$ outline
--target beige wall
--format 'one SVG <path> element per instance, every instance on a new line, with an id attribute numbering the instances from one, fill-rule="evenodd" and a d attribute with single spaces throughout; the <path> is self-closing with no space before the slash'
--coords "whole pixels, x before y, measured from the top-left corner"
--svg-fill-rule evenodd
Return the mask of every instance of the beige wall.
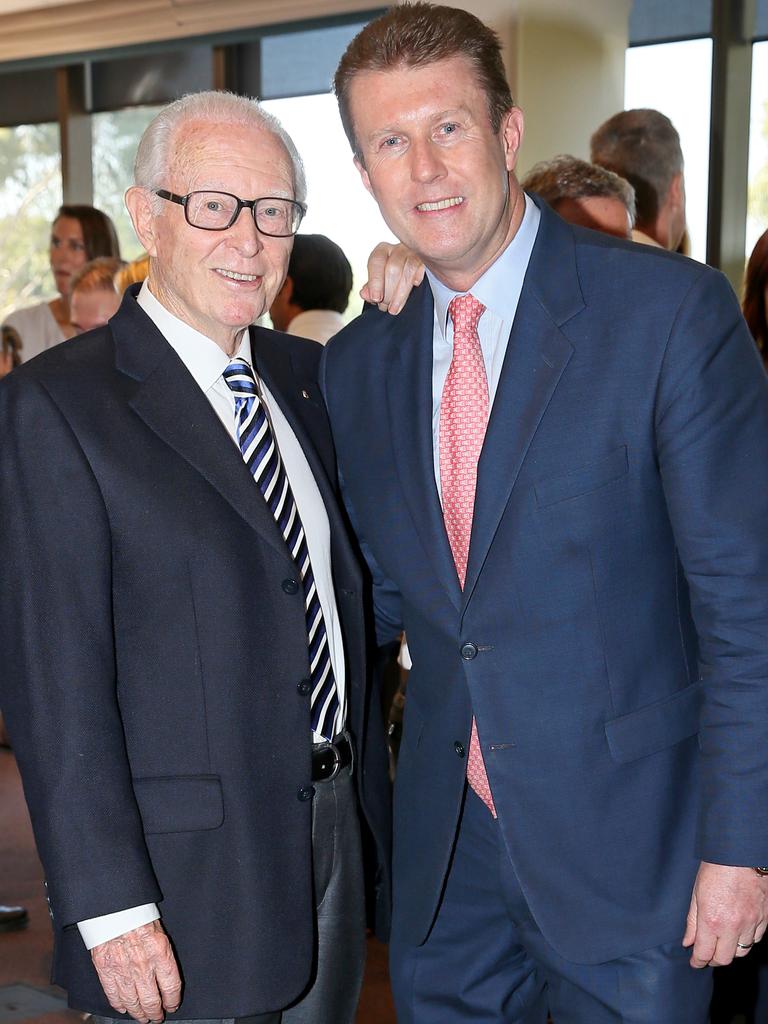
<path id="1" fill-rule="evenodd" d="M 625 51 L 628 39 L 628 22 L 631 0 L 512 0 L 471 0 L 464 6 L 493 26 L 504 41 L 507 69 L 514 96 L 525 114 L 526 131 L 518 169 L 521 176 L 536 162 L 564 152 L 588 159 L 589 137 L 594 129 L 610 115 L 623 108 Z"/>

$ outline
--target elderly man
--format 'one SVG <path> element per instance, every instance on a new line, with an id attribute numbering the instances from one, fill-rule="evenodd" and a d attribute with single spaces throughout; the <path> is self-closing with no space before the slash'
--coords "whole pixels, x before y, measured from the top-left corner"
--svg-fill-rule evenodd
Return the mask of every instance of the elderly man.
<path id="1" fill-rule="evenodd" d="M 636 224 L 632 234 L 635 241 L 677 251 L 685 231 L 686 214 L 683 158 L 679 135 L 669 118 L 654 109 L 633 109 L 618 112 L 601 125 L 593 134 L 590 141 L 592 162 L 612 171 L 629 181 L 635 190 L 637 210 Z"/>
<path id="2" fill-rule="evenodd" d="M 521 187 L 527 192 L 534 192 L 543 199 L 566 221 L 623 238 L 630 238 L 635 219 L 635 196 L 633 187 L 617 174 L 569 155 L 560 155 L 551 160 L 538 163 L 530 170 L 521 183 Z"/>
<path id="3" fill-rule="evenodd" d="M 127 204 L 138 236 L 150 256 L 149 279 L 129 292 L 109 325 L 52 350 L 11 374 L 0 388 L 1 634 L 4 663 L 0 698 L 18 756 L 47 883 L 55 934 L 54 979 L 68 989 L 70 1005 L 103 1018 L 128 1013 L 143 1023 L 173 1013 L 176 1019 L 339 1024 L 353 1021 L 363 965 L 365 925 L 357 797 L 384 865 L 387 843 L 385 743 L 375 715 L 367 722 L 360 576 L 335 499 L 332 446 L 315 377 L 320 345 L 247 327 L 266 311 L 283 281 L 294 235 L 304 214 L 302 165 L 288 136 L 254 101 L 210 92 L 181 99 L 156 116 L 140 144 Z M 378 875 L 379 903 L 386 906 L 386 878 Z"/>
<path id="4" fill-rule="evenodd" d="M 514 174 L 524 119 L 510 96 L 496 35 L 467 11 L 420 3 L 399 5 L 364 28 L 346 50 L 334 79 L 342 118 L 363 180 L 392 231 L 423 258 L 429 274 L 396 319 L 372 307 L 325 348 L 322 374 L 348 510 L 372 570 L 379 638 L 390 641 L 405 627 L 413 660 L 395 790 L 392 976 L 399 1024 L 544 1023 L 548 1003 L 557 1024 L 704 1024 L 714 965 L 745 954 L 765 934 L 768 907 L 768 387 L 730 287 L 721 275 L 699 264 L 569 225 L 524 194 Z"/>

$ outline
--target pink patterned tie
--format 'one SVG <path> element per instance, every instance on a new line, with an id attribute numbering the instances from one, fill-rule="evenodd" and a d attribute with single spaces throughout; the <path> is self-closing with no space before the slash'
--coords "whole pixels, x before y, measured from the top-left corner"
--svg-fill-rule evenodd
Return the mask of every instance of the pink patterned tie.
<path id="1" fill-rule="evenodd" d="M 487 379 L 477 327 L 485 308 L 471 293 L 454 297 L 449 305 L 449 313 L 454 326 L 454 352 L 442 394 L 439 426 L 440 472 L 444 521 L 462 590 L 465 582 L 474 508 L 478 460 L 481 452 L 489 414 L 489 400 Z M 466 772 L 468 783 L 496 818 L 496 812 L 479 742 L 476 722 L 473 716 Z"/>

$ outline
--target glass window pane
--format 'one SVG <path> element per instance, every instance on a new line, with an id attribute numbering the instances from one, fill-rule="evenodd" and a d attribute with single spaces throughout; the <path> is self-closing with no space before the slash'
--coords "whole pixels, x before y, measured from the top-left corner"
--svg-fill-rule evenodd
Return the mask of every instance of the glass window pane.
<path id="1" fill-rule="evenodd" d="M 135 235 L 124 202 L 125 191 L 133 182 L 133 164 L 139 140 L 148 123 L 162 107 L 162 105 L 133 107 L 122 110 L 96 114 L 92 115 L 93 148 L 94 205 L 109 215 L 114 221 L 120 242 L 121 254 L 124 259 L 134 259 L 142 253 L 142 249 Z"/>
<path id="2" fill-rule="evenodd" d="M 755 38 L 764 39 L 768 38 L 768 0 L 757 0 L 755 18 Z"/>
<path id="3" fill-rule="evenodd" d="M 321 95 L 266 101 L 263 106 L 277 116 L 293 139 L 305 163 L 308 186 L 308 213 L 301 225 L 301 232 L 324 234 L 340 245 L 352 265 L 354 280 L 353 290 L 345 317 L 349 321 L 361 311 L 362 302 L 357 293 L 367 279 L 366 265 L 368 255 L 377 242 L 395 240 L 384 223 L 374 201 L 364 188 L 353 162 L 351 149 L 341 126 L 335 96 Z"/>
<path id="4" fill-rule="evenodd" d="M 366 23 L 367 19 L 355 23 L 276 35 L 265 35 L 261 41 L 261 89 L 256 92 L 263 98 L 275 98 L 328 92 L 338 63 L 347 46 Z"/>
<path id="5" fill-rule="evenodd" d="M 629 23 L 629 39 L 632 46 L 643 44 L 705 36 L 711 33 L 712 19 L 712 0 L 633 0 Z"/>
<path id="6" fill-rule="evenodd" d="M 49 245 L 51 224 L 56 211 L 62 202 L 62 189 L 58 125 L 53 123 L 0 128 L 0 282 L 0 321 L 12 311 L 55 296 L 56 292 L 49 269 Z"/>
<path id="7" fill-rule="evenodd" d="M 746 238 L 746 256 L 750 254 L 758 238 L 768 227 L 768 42 L 760 42 L 753 45 L 752 84 L 750 111 L 749 163 L 748 177 L 749 187 Z"/>
<path id="8" fill-rule="evenodd" d="M 685 167 L 687 223 L 692 257 L 705 262 L 706 255 L 712 55 L 712 39 L 689 40 L 690 41 L 631 48 L 626 52 L 625 109 L 652 108 L 660 111 L 670 118 L 680 135 Z"/>

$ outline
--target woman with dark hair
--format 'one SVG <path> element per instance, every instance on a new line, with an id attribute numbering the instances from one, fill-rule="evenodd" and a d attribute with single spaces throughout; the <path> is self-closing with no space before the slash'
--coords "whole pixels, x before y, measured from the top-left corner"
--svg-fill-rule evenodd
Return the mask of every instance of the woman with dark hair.
<path id="1" fill-rule="evenodd" d="M 747 264 L 745 275 L 742 307 L 744 316 L 751 333 L 761 353 L 764 362 L 768 368 L 768 230 L 766 230 L 757 241 Z"/>
<path id="2" fill-rule="evenodd" d="M 61 205 L 52 224 L 50 247 L 50 265 L 58 293 L 54 299 L 10 314 L 2 324 L 2 358 L 0 362 L 0 375 L 48 348 L 72 336 L 76 332 L 70 320 L 69 293 L 71 278 L 87 262 L 97 257 L 119 258 L 119 244 L 113 223 L 107 215 L 92 206 L 84 205 Z"/>

